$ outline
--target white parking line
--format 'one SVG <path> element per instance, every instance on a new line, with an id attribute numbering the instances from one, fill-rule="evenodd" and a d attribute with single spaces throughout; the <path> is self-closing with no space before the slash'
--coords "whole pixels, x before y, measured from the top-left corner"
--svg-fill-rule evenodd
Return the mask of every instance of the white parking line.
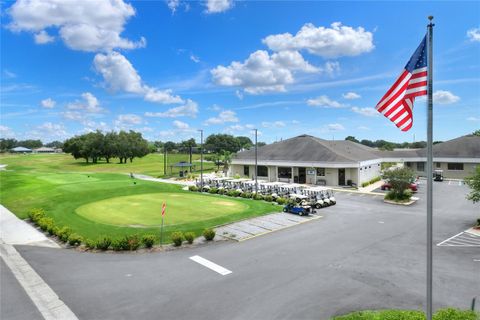
<path id="1" fill-rule="evenodd" d="M 227 275 L 232 273 L 233 272 L 229 270 L 208 260 L 197 255 L 188 258 L 214 271 L 222 275 Z"/>
<path id="2" fill-rule="evenodd" d="M 463 231 L 459 233 L 441 242 L 437 244 L 437 246 L 441 246 L 443 243 L 447 242 L 452 239 L 462 234 L 463 232 Z"/>

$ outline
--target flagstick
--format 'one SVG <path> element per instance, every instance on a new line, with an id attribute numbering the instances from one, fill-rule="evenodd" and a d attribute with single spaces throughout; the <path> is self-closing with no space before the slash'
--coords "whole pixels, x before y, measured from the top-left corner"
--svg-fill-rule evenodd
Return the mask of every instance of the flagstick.
<path id="1" fill-rule="evenodd" d="M 162 214 L 162 219 L 161 230 L 160 241 L 160 245 L 163 246 L 163 232 L 164 222 L 164 218 Z"/>
<path id="2" fill-rule="evenodd" d="M 433 215 L 432 211 L 433 199 L 432 189 L 433 185 L 432 174 L 433 171 L 432 150 L 433 122 L 432 124 L 433 112 L 433 104 L 432 95 L 433 85 L 432 81 L 433 75 L 433 28 L 434 24 L 432 22 L 434 16 L 429 16 L 428 18 L 430 22 L 428 26 L 428 95 L 427 102 L 428 100 L 427 113 L 427 301 L 426 310 L 427 320 L 432 320 L 432 283 L 433 259 L 432 255 L 433 241 L 433 229 L 432 225 Z"/>

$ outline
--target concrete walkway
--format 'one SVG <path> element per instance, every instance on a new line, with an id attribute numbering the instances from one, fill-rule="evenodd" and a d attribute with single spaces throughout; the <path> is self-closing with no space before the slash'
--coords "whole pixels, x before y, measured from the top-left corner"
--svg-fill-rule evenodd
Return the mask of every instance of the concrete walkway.
<path id="1" fill-rule="evenodd" d="M 14 245 L 27 245 L 57 248 L 61 248 L 58 244 L 48 238 L 42 233 L 29 224 L 15 216 L 15 215 L 2 205 L 0 205 L 0 238 L 5 244 Z"/>
<path id="2" fill-rule="evenodd" d="M 194 182 L 192 181 L 178 181 L 170 179 L 155 178 L 147 175 L 138 174 L 134 174 L 134 178 L 142 180 L 149 181 L 158 182 L 167 183 L 185 186 L 188 185 L 194 185 Z"/>

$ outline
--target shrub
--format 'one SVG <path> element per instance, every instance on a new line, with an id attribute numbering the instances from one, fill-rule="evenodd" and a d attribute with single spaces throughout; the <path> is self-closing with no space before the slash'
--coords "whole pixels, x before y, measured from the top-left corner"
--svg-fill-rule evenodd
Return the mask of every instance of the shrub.
<path id="1" fill-rule="evenodd" d="M 236 191 L 237 190 L 228 190 L 227 193 L 227 195 L 231 197 L 235 197 Z"/>
<path id="2" fill-rule="evenodd" d="M 155 236 L 150 234 L 146 234 L 145 236 L 144 234 L 141 240 L 141 241 L 146 248 L 150 248 L 154 245 L 156 238 Z"/>
<path id="3" fill-rule="evenodd" d="M 86 239 L 85 241 L 85 245 L 87 249 L 95 249 L 96 245 L 96 241 L 91 239 Z"/>
<path id="4" fill-rule="evenodd" d="M 185 240 L 190 244 L 192 244 L 194 240 L 195 236 L 195 233 L 191 232 L 188 232 L 184 234 Z"/>
<path id="5" fill-rule="evenodd" d="M 128 246 L 127 249 L 133 251 L 137 250 L 140 246 L 141 243 L 139 238 L 138 235 L 134 234 L 135 235 L 129 235 L 125 236 L 125 240 L 126 240 Z"/>
<path id="6" fill-rule="evenodd" d="M 234 177 L 234 179 L 239 179 L 242 177 L 238 174 L 235 174 Z"/>
<path id="7" fill-rule="evenodd" d="M 57 235 L 57 233 L 58 233 L 60 229 L 54 224 L 49 224 L 47 228 L 47 231 L 49 235 L 54 236 L 52 235 Z"/>
<path id="8" fill-rule="evenodd" d="M 198 191 L 198 188 L 196 186 L 192 185 L 188 187 L 189 191 Z"/>
<path id="9" fill-rule="evenodd" d="M 210 194 L 216 194 L 218 190 L 217 188 L 213 187 L 208 191 Z"/>
<path id="10" fill-rule="evenodd" d="M 214 239 L 215 235 L 216 234 L 214 230 L 210 228 L 208 228 L 203 231 L 203 235 L 205 239 L 205 240 L 210 241 Z"/>
<path id="11" fill-rule="evenodd" d="M 406 189 L 401 193 L 400 194 L 396 192 L 393 190 L 389 191 L 385 196 L 386 201 L 387 200 L 400 201 L 406 201 L 410 199 L 412 195 L 412 191 L 410 189 Z"/>
<path id="12" fill-rule="evenodd" d="M 119 251 L 124 250 L 124 244 L 123 246 L 124 240 L 125 239 L 116 239 L 112 240 L 111 246 L 114 251 Z"/>
<path id="13" fill-rule="evenodd" d="M 253 198 L 255 200 L 262 200 L 264 199 L 263 195 L 259 194 L 255 194 Z"/>
<path id="14" fill-rule="evenodd" d="M 472 311 L 462 310 L 451 308 L 447 308 L 445 309 L 441 309 L 437 311 L 433 317 L 433 320 L 475 320 L 479 319 L 479 315 Z"/>
<path id="15" fill-rule="evenodd" d="M 68 243 L 72 246 L 77 246 L 81 244 L 82 240 L 83 240 L 81 236 L 75 233 L 73 233 L 69 235 L 68 239 Z"/>
<path id="16" fill-rule="evenodd" d="M 363 187 L 365 187 L 369 185 L 369 182 L 364 182 L 360 185 Z"/>
<path id="17" fill-rule="evenodd" d="M 268 202 L 272 202 L 273 201 L 273 197 L 270 195 L 266 195 L 264 198 L 264 200 Z"/>
<path id="18" fill-rule="evenodd" d="M 44 210 L 40 208 L 33 208 L 35 209 L 31 209 L 28 213 L 28 215 L 31 221 L 36 222 L 40 219 L 46 217 Z"/>
<path id="19" fill-rule="evenodd" d="M 103 236 L 98 239 L 97 238 L 96 244 L 96 248 L 104 251 L 109 249 L 110 245 L 111 245 L 112 241 L 109 237 L 105 236 Z"/>
<path id="20" fill-rule="evenodd" d="M 173 232 L 171 235 L 171 239 L 174 244 L 174 246 L 181 246 L 181 245 L 183 241 L 183 236 L 182 232 Z"/>
<path id="21" fill-rule="evenodd" d="M 72 231 L 69 227 L 64 226 L 58 230 L 57 235 L 60 240 L 64 242 L 67 242 Z"/>
<path id="22" fill-rule="evenodd" d="M 286 199 L 281 197 L 278 197 L 276 200 L 276 202 L 280 205 L 284 205 L 286 203 Z"/>
<path id="23" fill-rule="evenodd" d="M 52 218 L 44 217 L 42 218 L 40 218 L 37 222 L 38 226 L 44 231 L 46 231 L 50 228 L 53 228 L 54 224 L 54 222 Z"/>

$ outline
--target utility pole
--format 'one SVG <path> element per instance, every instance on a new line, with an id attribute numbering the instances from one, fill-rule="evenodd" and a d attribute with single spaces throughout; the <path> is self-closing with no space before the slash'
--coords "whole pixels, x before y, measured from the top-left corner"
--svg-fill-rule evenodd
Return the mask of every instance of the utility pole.
<path id="1" fill-rule="evenodd" d="M 258 150 L 257 139 L 258 130 L 256 129 L 254 129 L 255 133 L 255 191 L 256 195 L 258 192 L 258 182 L 257 178 L 258 172 L 258 155 L 257 148 Z"/>
<path id="2" fill-rule="evenodd" d="M 201 154 L 201 169 L 200 176 L 201 174 L 200 180 L 201 190 L 203 190 L 203 129 L 199 129 L 201 136 L 200 148 Z"/>

